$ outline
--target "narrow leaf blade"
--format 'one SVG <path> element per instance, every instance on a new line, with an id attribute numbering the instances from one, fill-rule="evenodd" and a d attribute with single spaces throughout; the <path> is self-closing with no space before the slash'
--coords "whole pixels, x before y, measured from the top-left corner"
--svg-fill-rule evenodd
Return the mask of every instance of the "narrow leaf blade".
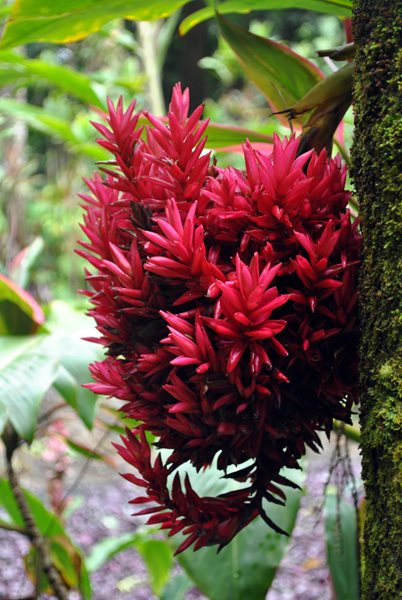
<path id="1" fill-rule="evenodd" d="M 237 56 L 247 76 L 265 96 L 274 112 L 280 111 L 292 106 L 323 78 L 321 71 L 311 62 L 295 53 L 286 46 L 270 39 L 255 35 L 217 14 L 217 19 L 223 36 Z"/>
<path id="2" fill-rule="evenodd" d="M 328 563 L 337 599 L 359 600 L 359 575 L 357 545 L 356 511 L 352 503 L 342 498 L 338 506 L 335 493 L 327 492 L 324 509 L 325 531 Z"/>

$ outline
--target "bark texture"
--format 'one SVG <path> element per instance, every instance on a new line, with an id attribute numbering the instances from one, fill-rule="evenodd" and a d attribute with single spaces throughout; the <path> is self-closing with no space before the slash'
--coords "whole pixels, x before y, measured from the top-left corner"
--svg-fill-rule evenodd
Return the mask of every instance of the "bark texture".
<path id="1" fill-rule="evenodd" d="M 367 499 L 364 544 L 362 595 L 363 600 L 394 600 L 402 595 L 402 504 L 401 440 L 402 420 L 402 319 L 401 296 L 402 274 L 402 0 L 354 0 L 354 32 L 357 48 L 357 65 L 354 94 L 355 114 L 355 139 L 352 154 L 353 169 L 352 173 L 361 207 L 364 248 L 363 266 L 361 280 L 361 411 L 363 471 Z"/>

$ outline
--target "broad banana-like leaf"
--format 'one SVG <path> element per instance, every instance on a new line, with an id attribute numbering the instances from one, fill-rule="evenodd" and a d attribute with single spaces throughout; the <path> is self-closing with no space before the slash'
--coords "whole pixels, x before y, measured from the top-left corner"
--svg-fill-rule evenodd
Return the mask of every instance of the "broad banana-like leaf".
<path id="1" fill-rule="evenodd" d="M 1 44 L 1 48 L 9 48 L 33 42 L 43 42 L 66 43 L 77 41 L 100 29 L 106 23 L 117 18 L 123 18 L 137 20 L 154 20 L 166 17 L 188 2 L 188 0 L 109 0 L 105 1 L 95 0 L 16 0 L 13 5 L 10 16 L 6 24 Z"/>
<path id="2" fill-rule="evenodd" d="M 195 552 L 190 548 L 178 555 L 178 561 L 202 593 L 212 600 L 242 600 L 247 599 L 264 600 L 284 554 L 289 538 L 272 530 L 258 517 L 244 529 L 237 534 L 217 555 L 217 547 L 204 547 Z M 212 465 L 205 472 L 196 474 L 194 469 L 188 465 L 183 465 L 183 474 L 188 473 L 196 491 L 200 496 L 213 496 L 234 489 L 238 484 L 223 477 L 223 473 Z M 270 518 L 290 535 L 295 524 L 302 493 L 301 489 L 284 488 L 287 498 L 285 507 L 267 503 L 266 511 Z M 302 487 L 305 477 L 304 472 L 284 470 L 283 475 Z M 176 548 L 183 541 L 183 537 L 179 534 L 171 538 Z"/>
<path id="3" fill-rule="evenodd" d="M 0 336 L 0 420 L 4 424 L 8 419 L 21 438 L 31 443 L 34 436 L 40 405 L 44 395 L 51 385 L 55 377 L 58 365 L 58 361 L 46 346 L 48 335 L 39 335 L 35 336 Z"/>

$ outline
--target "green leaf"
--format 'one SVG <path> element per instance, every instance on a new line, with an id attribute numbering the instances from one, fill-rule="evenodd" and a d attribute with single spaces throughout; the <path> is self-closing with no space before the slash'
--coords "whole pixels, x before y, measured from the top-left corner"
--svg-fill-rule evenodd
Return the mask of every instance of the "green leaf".
<path id="1" fill-rule="evenodd" d="M 106 23 L 116 18 L 123 18 L 139 20 L 152 20 L 164 18 L 186 4 L 189 0 L 110 0 L 103 2 L 96 0 L 35 0 L 16 0 L 13 7 L 4 31 L 1 47 L 8 48 L 36 41 L 63 43 L 72 42 L 81 39 L 98 30 Z"/>
<path id="2" fill-rule="evenodd" d="M 91 460 L 97 460 L 102 461 L 112 466 L 117 466 L 114 460 L 106 454 L 104 454 L 96 450 L 63 435 L 63 439 L 69 447 L 71 449 L 75 452 Z"/>
<path id="3" fill-rule="evenodd" d="M 31 271 L 44 248 L 44 242 L 42 237 L 36 237 L 31 243 L 20 251 L 13 260 L 10 266 L 9 272 L 13 281 L 23 288 L 25 288 L 29 285 Z"/>
<path id="4" fill-rule="evenodd" d="M 43 323 L 44 319 L 44 315 L 41 308 L 32 296 L 17 284 L 0 273 L 0 335 L 18 335 L 35 333 Z"/>
<path id="5" fill-rule="evenodd" d="M 61 573 L 65 582 L 71 587 L 76 587 L 80 589 L 84 600 L 90 600 L 91 592 L 88 575 L 81 552 L 71 541 L 57 516 L 48 510 L 39 499 L 28 491 L 23 489 L 22 491 L 31 513 L 33 520 L 39 531 L 49 542 L 49 549 L 52 562 Z M 0 505 L 7 513 L 12 523 L 18 527 L 25 528 L 25 523 L 14 498 L 9 482 L 5 479 L 0 479 Z M 33 554 L 31 560 L 36 559 Z"/>
<path id="6" fill-rule="evenodd" d="M 264 523 L 261 518 L 257 518 L 243 530 L 218 554 L 215 547 L 206 547 L 194 552 L 190 549 L 178 555 L 178 560 L 188 575 L 200 590 L 211 600 L 243 600 L 248 597 L 257 600 L 264 600 L 284 554 L 289 538 L 275 532 Z M 271 519 L 290 534 L 294 528 L 302 491 L 286 488 L 287 501 L 284 507 L 272 504 L 266 505 L 266 511 Z M 221 479 L 222 474 L 215 469 L 209 468 L 210 473 L 206 472 L 198 479 L 197 493 L 213 496 L 226 490 L 231 483 Z M 293 472 L 290 477 L 297 485 L 302 485 L 304 478 L 303 473 Z M 178 546 L 183 540 L 183 536 L 177 535 L 172 538 L 174 544 Z M 289 477 L 289 472 L 285 472 L 285 476 Z"/>
<path id="7" fill-rule="evenodd" d="M 147 567 L 150 578 L 150 584 L 153 592 L 157 595 L 159 595 L 169 579 L 169 575 L 173 564 L 173 553 L 169 543 L 163 540 L 149 539 L 140 542 L 136 544 L 136 548 L 141 555 Z"/>
<path id="8" fill-rule="evenodd" d="M 349 0 L 227 0 L 219 3 L 219 14 L 240 13 L 246 14 L 254 10 L 275 10 L 299 8 L 299 9 L 315 11 L 340 17 L 352 17 L 352 2 Z M 198 24 L 213 17 L 215 12 L 214 6 L 209 6 L 193 13 L 184 19 L 180 25 L 179 31 L 181 35 L 185 35 L 188 31 Z"/>
<path id="9" fill-rule="evenodd" d="M 217 19 L 223 36 L 237 56 L 247 76 L 260 90 L 266 97 L 273 111 L 279 111 L 293 105 L 324 77 L 313 63 L 295 53 L 286 46 L 270 39 L 255 35 L 229 21 L 218 14 Z"/>
<path id="10" fill-rule="evenodd" d="M 49 336 L 22 336 L 18 337 L 4 336 L 0 339 L 0 410 L 1 420 L 8 419 L 21 437 L 29 442 L 33 439 L 41 402 L 44 395 L 51 385 L 55 377 L 58 366 L 57 359 L 49 351 L 45 343 Z"/>
<path id="11" fill-rule="evenodd" d="M 51 334 L 49 342 L 54 353 L 59 356 L 60 364 L 69 374 L 68 378 L 63 370 L 58 371 L 55 381 L 55 387 L 63 397 L 74 409 L 83 422 L 88 428 L 92 428 L 98 396 L 82 385 L 91 381 L 91 376 L 88 368 L 89 364 L 103 358 L 103 352 L 99 345 L 85 341 L 81 338 L 88 337 L 93 337 L 96 333 L 91 319 L 80 310 L 75 309 L 63 301 L 53 301 L 50 306 L 46 324 Z"/>
<path id="12" fill-rule="evenodd" d="M 0 79 L 4 70 L 7 75 L 14 71 L 16 81 L 34 76 L 35 80 L 40 79 L 49 83 L 66 93 L 88 104 L 104 108 L 102 103 L 93 89 L 91 81 L 89 77 L 70 68 L 65 66 L 54 64 L 38 59 L 27 59 L 23 56 L 19 54 L 11 52 L 0 52 Z"/>
<path id="13" fill-rule="evenodd" d="M 53 386 L 59 393 L 68 404 L 75 410 L 77 410 L 77 400 L 78 388 L 79 384 L 76 380 L 66 368 L 61 365 L 60 364 L 53 382 Z"/>
<path id="14" fill-rule="evenodd" d="M 56 116 L 47 111 L 46 109 L 11 99 L 4 98 L 0 98 L 0 112 L 25 121 L 30 127 L 47 135 L 59 142 L 67 144 L 70 150 L 77 154 L 87 155 L 94 160 L 105 160 L 109 156 L 106 150 L 102 148 L 93 142 L 83 140 L 74 132 L 74 124 L 67 120 Z"/>
<path id="15" fill-rule="evenodd" d="M 174 576 L 168 581 L 160 596 L 160 600 L 185 600 L 185 593 L 195 586 L 186 573 L 182 573 Z"/>
<path id="16" fill-rule="evenodd" d="M 89 572 L 91 573 L 99 569 L 109 560 L 117 554 L 130 547 L 134 547 L 137 542 L 140 534 L 136 532 L 134 533 L 129 533 L 116 537 L 108 537 L 93 545 L 89 555 L 86 559 L 86 565 Z"/>
<path id="17" fill-rule="evenodd" d="M 9 14 L 11 10 L 12 7 L 10 3 L 9 5 L 1 6 L 0 9 L 0 18 L 2 18 L 4 16 Z"/>
<path id="18" fill-rule="evenodd" d="M 243 144 L 247 139 L 251 142 L 258 142 L 268 144 L 273 144 L 273 136 L 252 130 L 235 126 L 222 125 L 211 123 L 207 126 L 206 134 L 208 137 L 206 146 L 208 149 L 225 150 L 240 150 Z"/>
<path id="19" fill-rule="evenodd" d="M 173 554 L 168 541 L 152 539 L 153 530 L 148 529 L 140 529 L 135 532 L 116 537 L 109 537 L 96 544 L 92 547 L 90 555 L 86 558 L 86 565 L 89 572 L 92 572 L 100 568 L 115 555 L 130 547 L 134 547 L 142 556 L 147 567 L 150 579 L 150 582 L 153 592 L 158 595 L 167 582 L 173 562 Z"/>
<path id="20" fill-rule="evenodd" d="M 359 573 L 357 543 L 356 511 L 352 503 L 342 497 L 338 506 L 336 491 L 328 490 L 326 496 L 324 509 L 325 529 L 328 564 L 336 595 L 337 600 L 359 600 Z"/>
<path id="21" fill-rule="evenodd" d="M 35 129 L 56 139 L 63 142 L 72 144 L 79 143 L 76 137 L 71 130 L 71 124 L 68 120 L 57 117 L 49 113 L 45 109 L 11 99 L 4 98 L 0 98 L 0 111 L 7 115 L 19 118 Z"/>
<path id="22" fill-rule="evenodd" d="M 22 490 L 32 515 L 34 521 L 38 528 L 39 532 L 47 537 L 61 535 L 65 533 L 62 524 L 56 515 L 48 510 L 43 504 L 40 499 L 24 489 Z M 10 519 L 11 523 L 21 528 L 25 529 L 25 523 L 22 517 L 7 479 L 0 478 L 0 505 L 7 513 Z"/>

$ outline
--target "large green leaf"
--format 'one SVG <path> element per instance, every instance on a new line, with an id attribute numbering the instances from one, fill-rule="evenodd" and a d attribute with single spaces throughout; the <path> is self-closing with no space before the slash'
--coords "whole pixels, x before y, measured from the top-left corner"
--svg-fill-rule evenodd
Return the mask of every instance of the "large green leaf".
<path id="1" fill-rule="evenodd" d="M 324 509 L 327 556 L 328 564 L 337 600 L 359 600 L 359 567 L 358 563 L 356 511 L 351 501 L 342 497 L 338 503 L 335 489 L 329 489 L 326 495 Z"/>
<path id="2" fill-rule="evenodd" d="M 9 419 L 19 434 L 28 441 L 32 440 L 41 401 L 45 393 L 53 384 L 67 402 L 71 405 L 88 428 L 92 428 L 97 397 L 94 393 L 81 386 L 91 380 L 88 368 L 89 363 L 102 358 L 102 351 L 98 346 L 82 340 L 83 336 L 93 335 L 94 331 L 90 319 L 81 312 L 70 307 L 66 303 L 54 302 L 46 324 L 49 335 L 23 336 L 14 336 L 8 335 L 0 337 L 0 425 Z"/>
<path id="3" fill-rule="evenodd" d="M 44 315 L 41 308 L 32 296 L 17 284 L 0 273 L 0 335 L 18 335 L 35 333 L 44 321 Z"/>
<path id="4" fill-rule="evenodd" d="M 4 49 L 36 41 L 49 42 L 71 42 L 81 39 L 98 30 L 107 22 L 116 18 L 125 18 L 139 20 L 151 20 L 164 18 L 188 2 L 188 0 L 111 0 L 105 1 L 91 0 L 30 0 L 16 0 L 13 6 L 10 17 L 7 22 L 1 44 Z"/>
<path id="5" fill-rule="evenodd" d="M 243 530 L 218 554 L 215 547 L 206 547 L 194 552 L 190 549 L 180 554 L 178 560 L 188 575 L 202 592 L 211 600 L 243 600 L 248 597 L 257 600 L 264 600 L 283 556 L 289 538 L 275 532 L 264 523 L 261 518 L 257 518 Z M 271 519 L 290 534 L 294 528 L 302 491 L 286 488 L 287 501 L 284 507 L 272 504 L 266 505 L 266 511 Z M 197 492 L 207 495 L 219 493 L 227 489 L 227 480 L 223 480 L 216 470 L 210 469 L 197 478 L 206 482 L 197 486 Z M 295 472 L 290 475 L 291 479 L 301 486 L 304 479 L 303 473 Z M 183 541 L 183 536 L 177 535 L 172 538 L 177 545 Z M 289 471 L 285 475 L 289 477 Z"/>
<path id="6" fill-rule="evenodd" d="M 48 335 L 39 335 L 37 336 L 1 336 L 0 341 L 0 421 L 10 420 L 13 426 L 20 436 L 29 442 L 33 440 L 40 405 L 44 395 L 54 380 L 58 365 L 57 358 L 51 354 L 46 346 Z"/>
<path id="7" fill-rule="evenodd" d="M 72 542 L 57 516 L 45 508 L 41 500 L 26 490 L 22 490 L 36 527 L 49 543 L 49 551 L 52 562 L 62 574 L 64 579 L 69 586 L 79 588 L 84 600 L 90 600 L 91 592 L 88 574 L 81 552 Z M 0 507 L 5 510 L 11 523 L 16 526 L 25 529 L 25 523 L 13 495 L 9 482 L 5 479 L 0 479 Z"/>
<path id="8" fill-rule="evenodd" d="M 70 68 L 65 66 L 54 64 L 38 59 L 26 59 L 23 55 L 8 51 L 0 52 L 0 81 L 4 72 L 9 79 L 12 72 L 14 72 L 15 82 L 21 81 L 21 83 L 27 83 L 33 77 L 47 82 L 76 98 L 88 104 L 103 107 L 102 103 L 93 89 L 91 81 L 89 77 Z"/>
<path id="9" fill-rule="evenodd" d="M 324 13 L 340 17 L 350 17 L 352 13 L 352 4 L 351 0 L 225 0 L 219 4 L 219 11 L 221 14 L 236 13 L 248 13 L 254 10 L 269 10 L 292 9 L 296 8 Z M 191 14 L 182 21 L 179 30 L 181 35 L 184 35 L 197 24 L 214 16 L 214 6 L 209 6 Z"/>
<path id="10" fill-rule="evenodd" d="M 245 29 L 232 23 L 218 14 L 217 19 L 223 36 L 237 56 L 247 76 L 260 90 L 266 97 L 273 111 L 279 111 L 292 106 L 323 78 L 321 71 L 311 62 L 295 53 L 286 46 L 275 41 L 251 33 Z"/>
<path id="11" fill-rule="evenodd" d="M 53 384 L 66 401 L 71 405 L 88 428 L 92 428 L 95 411 L 98 396 L 82 385 L 92 380 L 87 366 L 92 362 L 103 359 L 103 353 L 99 345 L 83 341 L 83 337 L 93 336 L 96 332 L 93 327 L 92 320 L 82 312 L 61 301 L 54 301 L 50 306 L 48 317 L 46 324 L 51 334 L 49 343 L 54 353 L 58 355 L 61 367 L 58 372 Z"/>

